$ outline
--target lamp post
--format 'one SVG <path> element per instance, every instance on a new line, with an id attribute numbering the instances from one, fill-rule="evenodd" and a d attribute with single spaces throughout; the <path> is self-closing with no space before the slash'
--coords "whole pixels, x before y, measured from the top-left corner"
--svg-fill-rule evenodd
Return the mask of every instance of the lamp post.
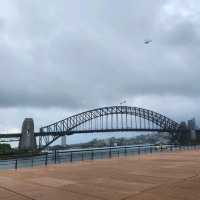
<path id="1" fill-rule="evenodd" d="M 120 101 L 120 106 L 122 106 L 122 105 L 127 103 L 126 100 L 121 102 Z"/>

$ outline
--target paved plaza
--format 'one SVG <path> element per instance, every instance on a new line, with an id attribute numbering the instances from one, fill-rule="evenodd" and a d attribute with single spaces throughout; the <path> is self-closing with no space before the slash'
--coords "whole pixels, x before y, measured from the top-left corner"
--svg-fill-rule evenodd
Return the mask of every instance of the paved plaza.
<path id="1" fill-rule="evenodd" d="M 145 155 L 124 157 L 108 160 L 102 160 L 88 161 L 73 163 L 69 163 L 44 167 L 14 170 L 0 171 L 0 199 L 3 200 L 170 200 L 174 199 L 179 200 L 196 200 L 200 199 L 200 151 L 196 150 L 190 150 L 188 151 L 179 151 L 170 153 L 160 153 Z"/>

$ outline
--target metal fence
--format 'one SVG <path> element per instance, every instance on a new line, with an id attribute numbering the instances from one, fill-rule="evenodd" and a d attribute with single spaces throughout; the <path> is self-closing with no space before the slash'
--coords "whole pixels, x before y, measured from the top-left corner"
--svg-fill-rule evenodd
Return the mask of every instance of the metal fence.
<path id="1" fill-rule="evenodd" d="M 0 169 L 14 169 L 30 167 L 53 164 L 68 162 L 70 163 L 79 161 L 90 160 L 118 158 L 122 156 L 137 155 L 141 155 L 162 152 L 171 152 L 179 150 L 187 150 L 200 149 L 200 145 L 181 146 L 177 145 L 164 145 L 160 146 L 156 145 L 135 145 L 133 146 L 120 146 L 116 147 L 94 148 L 87 149 L 65 150 L 56 150 L 49 152 L 43 152 L 43 154 L 35 156 L 30 157 L 25 157 L 13 159 L 5 160 L 0 160 Z"/>

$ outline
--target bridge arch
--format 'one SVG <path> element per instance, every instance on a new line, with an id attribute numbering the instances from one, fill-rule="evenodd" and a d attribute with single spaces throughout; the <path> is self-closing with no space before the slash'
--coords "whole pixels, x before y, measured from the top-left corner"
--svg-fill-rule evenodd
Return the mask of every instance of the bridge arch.
<path id="1" fill-rule="evenodd" d="M 60 137 L 64 135 L 71 135 L 76 133 L 91 132 L 95 132 L 95 130 L 87 130 L 83 128 L 78 130 L 78 127 L 82 127 L 80 126 L 90 121 L 97 119 L 101 120 L 104 116 L 105 117 L 111 116 L 111 119 L 114 115 L 116 118 L 120 115 L 125 117 L 127 121 L 127 116 L 134 116 L 152 123 L 156 125 L 159 129 L 161 131 L 169 132 L 178 130 L 179 124 L 173 120 L 165 116 L 153 111 L 147 109 L 135 107 L 125 106 L 113 106 L 109 107 L 104 107 L 91 110 L 80 113 L 67 118 L 52 124 L 40 128 L 40 133 L 44 135 L 39 138 L 40 148 L 45 148 L 56 140 Z M 126 127 L 118 129 L 112 127 L 111 126 L 109 130 L 104 128 L 96 131 L 98 132 L 103 131 L 101 132 L 128 131 L 136 131 L 145 130 L 142 126 L 135 128 L 126 126 Z M 146 130 L 152 131 L 154 129 L 149 127 Z M 42 147 L 43 142 L 46 144 Z"/>

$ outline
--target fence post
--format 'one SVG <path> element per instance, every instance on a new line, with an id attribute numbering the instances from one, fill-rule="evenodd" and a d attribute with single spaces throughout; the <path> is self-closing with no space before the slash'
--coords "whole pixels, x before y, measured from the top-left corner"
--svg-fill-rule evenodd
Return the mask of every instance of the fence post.
<path id="1" fill-rule="evenodd" d="M 119 148 L 118 150 L 118 159 L 119 157 Z"/>
<path id="2" fill-rule="evenodd" d="M 109 158 L 111 158 L 112 157 L 111 146 L 109 149 Z"/>
<path id="3" fill-rule="evenodd" d="M 124 152 L 126 157 L 127 155 L 127 147 L 125 145 L 125 151 Z"/>
<path id="4" fill-rule="evenodd" d="M 18 166 L 18 162 L 16 158 L 15 163 L 15 170 L 17 170 Z"/>
<path id="5" fill-rule="evenodd" d="M 152 147 L 150 145 L 150 152 L 152 155 Z"/>
<path id="6" fill-rule="evenodd" d="M 163 149 L 162 144 L 160 147 L 160 150 L 162 153 Z"/>
<path id="7" fill-rule="evenodd" d="M 48 153 L 46 153 L 45 160 L 45 166 L 47 166 L 47 163 Z"/>
<path id="8" fill-rule="evenodd" d="M 92 149 L 91 155 L 91 159 L 94 160 L 94 151 Z"/>
<path id="9" fill-rule="evenodd" d="M 84 159 L 84 155 L 82 150 L 82 162 Z"/>
<path id="10" fill-rule="evenodd" d="M 56 156 L 57 152 L 55 149 L 54 154 L 54 159 L 55 165 L 57 161 L 56 162 L 57 158 L 57 154 Z"/>
<path id="11" fill-rule="evenodd" d="M 74 161 L 73 160 L 73 157 L 72 152 L 71 150 L 70 158 L 70 162 Z"/>
<path id="12" fill-rule="evenodd" d="M 140 155 L 140 145 L 138 148 L 138 155 Z"/>

